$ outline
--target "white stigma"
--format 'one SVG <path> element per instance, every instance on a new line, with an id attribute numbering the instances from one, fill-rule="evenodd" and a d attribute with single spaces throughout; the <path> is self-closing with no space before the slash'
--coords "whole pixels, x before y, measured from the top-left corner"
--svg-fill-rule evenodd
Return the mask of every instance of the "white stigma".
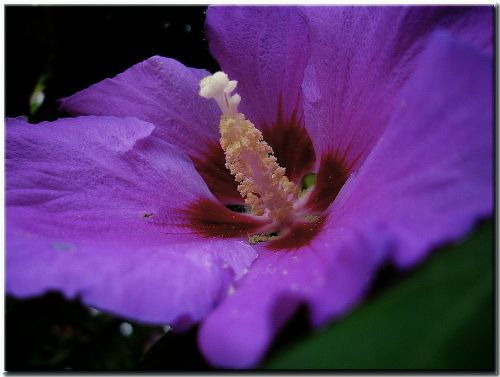
<path id="1" fill-rule="evenodd" d="M 223 114 L 229 116 L 233 116 L 238 112 L 237 108 L 242 98 L 238 94 L 230 95 L 236 89 L 237 81 L 233 80 L 229 80 L 228 76 L 226 73 L 219 71 L 210 76 L 208 76 L 201 80 L 200 85 L 199 95 L 208 99 L 213 98 L 217 103 Z"/>

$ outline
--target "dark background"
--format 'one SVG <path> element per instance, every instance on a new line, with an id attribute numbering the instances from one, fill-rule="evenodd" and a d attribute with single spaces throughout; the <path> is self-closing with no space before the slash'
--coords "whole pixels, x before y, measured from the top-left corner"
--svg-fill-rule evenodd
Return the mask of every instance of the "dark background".
<path id="1" fill-rule="evenodd" d="M 72 94 L 104 79 L 115 76 L 135 64 L 155 55 L 173 58 L 188 66 L 217 71 L 218 64 L 210 55 L 204 33 L 205 7 L 195 6 L 146 6 L 142 7 L 126 6 L 115 7 L 109 6 L 5 6 L 5 68 L 6 96 L 5 111 L 7 117 L 30 115 L 30 97 L 39 80 L 45 81 L 45 101 L 29 119 L 34 121 L 53 120 L 66 114 L 58 113 L 56 100 Z"/>

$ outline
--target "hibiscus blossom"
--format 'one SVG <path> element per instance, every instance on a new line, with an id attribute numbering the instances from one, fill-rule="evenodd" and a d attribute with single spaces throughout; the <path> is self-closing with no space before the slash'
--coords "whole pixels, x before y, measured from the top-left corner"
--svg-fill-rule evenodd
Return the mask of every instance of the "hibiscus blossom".
<path id="1" fill-rule="evenodd" d="M 434 247 L 466 235 L 480 218 L 492 213 L 492 7 L 398 7 L 376 8 L 312 7 L 211 7 L 207 13 L 207 33 L 211 50 L 230 79 L 238 80 L 238 97 L 230 97 L 235 85 L 226 80 L 214 95 L 222 95 L 223 118 L 216 102 L 198 96 L 200 81 L 210 75 L 206 70 L 188 68 L 171 59 L 155 57 L 61 101 L 62 109 L 79 116 L 33 125 L 20 118 L 7 120 L 7 292 L 22 298 L 56 289 L 91 306 L 146 323 L 170 324 L 178 332 L 200 321 L 199 344 L 204 355 L 214 366 L 244 368 L 258 364 L 276 333 L 302 303 L 307 306 L 312 325 L 319 326 L 344 314 L 362 299 L 383 262 L 407 269 L 422 261 Z M 246 153 L 231 158 L 227 141 L 246 146 L 249 153 L 261 147 L 262 166 L 272 166 L 269 180 L 248 175 Z M 249 145 L 236 136 L 218 135 L 226 120 L 241 116 L 253 123 Z M 231 173 L 242 183 L 246 204 Z M 315 173 L 315 185 L 304 184 L 312 178 Z"/>

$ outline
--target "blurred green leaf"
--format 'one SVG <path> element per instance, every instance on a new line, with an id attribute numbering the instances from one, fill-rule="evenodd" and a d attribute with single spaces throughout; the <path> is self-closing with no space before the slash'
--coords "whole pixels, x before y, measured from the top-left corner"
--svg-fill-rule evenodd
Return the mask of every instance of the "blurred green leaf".
<path id="1" fill-rule="evenodd" d="M 31 116 L 35 114 L 43 104 L 45 99 L 45 91 L 49 78 L 49 73 L 43 73 L 39 78 L 31 95 L 29 100 L 30 108 L 29 114 Z"/>
<path id="2" fill-rule="evenodd" d="M 494 370 L 494 309 L 493 280 L 494 268 L 493 245 L 493 226 L 491 222 L 482 224 L 473 235 L 464 242 L 438 250 L 422 265 L 397 284 L 370 299 L 347 317 L 323 329 L 273 353 L 264 364 L 265 369 L 393 370 Z"/>
<path id="3" fill-rule="evenodd" d="M 310 174 L 306 174 L 302 179 L 302 180 L 301 187 L 302 185 L 302 190 L 306 190 L 311 188 L 314 186 L 316 179 L 316 173 L 308 173 Z"/>

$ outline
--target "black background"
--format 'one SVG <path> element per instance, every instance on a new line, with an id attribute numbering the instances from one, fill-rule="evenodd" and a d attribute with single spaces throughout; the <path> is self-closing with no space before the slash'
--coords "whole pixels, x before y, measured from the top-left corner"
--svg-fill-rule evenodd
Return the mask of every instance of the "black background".
<path id="1" fill-rule="evenodd" d="M 142 7 L 128 6 L 5 6 L 5 13 L 5 76 L 6 80 L 5 109 L 7 117 L 29 115 L 29 99 L 41 75 L 48 75 L 44 103 L 30 119 L 34 121 L 52 120 L 65 115 L 57 112 L 56 100 L 72 94 L 104 79 L 115 76 L 135 64 L 155 55 L 173 58 L 188 66 L 207 69 L 213 72 L 218 69 L 217 63 L 210 55 L 204 33 L 204 24 L 206 7 L 194 6 L 146 6 Z"/>

